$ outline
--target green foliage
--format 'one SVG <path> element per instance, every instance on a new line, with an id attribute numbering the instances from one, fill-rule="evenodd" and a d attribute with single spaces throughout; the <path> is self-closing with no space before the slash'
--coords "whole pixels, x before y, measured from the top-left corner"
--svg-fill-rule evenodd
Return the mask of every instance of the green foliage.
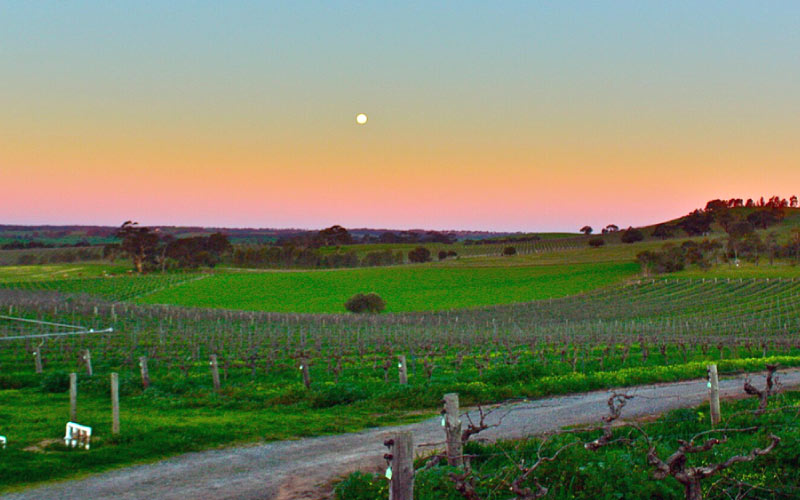
<path id="1" fill-rule="evenodd" d="M 49 372 L 42 378 L 40 386 L 43 392 L 52 393 L 62 393 L 69 390 L 69 374 L 61 371 Z"/>
<path id="2" fill-rule="evenodd" d="M 369 474 L 358 471 L 349 475 L 335 487 L 334 496 L 335 500 L 374 500 L 380 498 L 388 498 L 388 489 L 389 481 L 383 477 L 376 474 Z"/>
<path id="3" fill-rule="evenodd" d="M 383 311 L 386 305 L 383 299 L 378 294 L 371 292 L 372 293 L 365 294 L 359 293 L 353 296 L 345 302 L 345 307 L 348 311 L 356 313 L 363 313 L 367 312 L 372 313 L 378 313 Z"/>

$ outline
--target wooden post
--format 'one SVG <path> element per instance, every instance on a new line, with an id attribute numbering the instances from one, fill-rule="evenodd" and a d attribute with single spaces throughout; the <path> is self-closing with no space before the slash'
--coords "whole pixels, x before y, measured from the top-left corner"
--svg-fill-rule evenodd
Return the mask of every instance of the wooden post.
<path id="1" fill-rule="evenodd" d="M 311 387 L 310 368 L 308 359 L 303 358 L 305 359 L 301 359 L 301 364 L 300 368 L 302 372 L 303 382 L 306 389 L 310 389 Z"/>
<path id="2" fill-rule="evenodd" d="M 709 381 L 708 383 L 710 402 L 710 410 L 712 427 L 718 425 L 720 418 L 719 384 L 717 366 L 715 363 L 708 366 Z"/>
<path id="3" fill-rule="evenodd" d="M 139 363 L 143 389 L 147 389 L 150 384 L 149 374 L 147 362 L 147 357 L 142 355 L 139 359 Z"/>
<path id="4" fill-rule="evenodd" d="M 399 370 L 399 383 L 402 385 L 407 385 L 408 381 L 407 370 L 407 365 L 406 358 L 403 354 L 398 356 L 399 360 L 398 366 Z"/>
<path id="5" fill-rule="evenodd" d="M 448 465 L 456 467 L 464 466 L 461 436 L 462 425 L 459 416 L 459 399 L 457 393 L 450 393 L 444 395 L 444 404 L 443 415 L 446 438 L 446 449 Z"/>
<path id="6" fill-rule="evenodd" d="M 112 410 L 112 434 L 119 434 L 120 430 L 119 401 L 119 382 L 118 373 L 112 371 L 111 376 L 111 388 Z"/>
<path id="7" fill-rule="evenodd" d="M 70 414 L 69 418 L 71 422 L 76 422 L 77 418 L 77 374 L 73 372 L 69 374 L 69 388 L 70 410 Z"/>
<path id="8" fill-rule="evenodd" d="M 119 434 L 119 374 L 116 372 L 112 372 L 111 375 L 111 434 Z"/>
<path id="9" fill-rule="evenodd" d="M 39 374 L 43 373 L 42 361 L 41 356 L 41 346 L 37 346 L 34 351 L 35 371 L 38 375 Z"/>
<path id="10" fill-rule="evenodd" d="M 221 388 L 218 368 L 217 357 L 214 353 L 210 357 L 210 363 L 212 375 L 212 379 L 215 392 L 219 392 Z"/>
<path id="11" fill-rule="evenodd" d="M 413 440 L 411 432 L 403 432 L 394 436 L 394 442 L 392 450 L 391 468 L 392 472 L 389 497 L 389 500 L 413 500 L 414 473 L 413 462 Z"/>
<path id="12" fill-rule="evenodd" d="M 92 376 L 93 375 L 93 371 L 91 358 L 91 354 L 89 349 L 85 349 L 83 352 L 83 360 L 86 366 L 88 376 Z"/>

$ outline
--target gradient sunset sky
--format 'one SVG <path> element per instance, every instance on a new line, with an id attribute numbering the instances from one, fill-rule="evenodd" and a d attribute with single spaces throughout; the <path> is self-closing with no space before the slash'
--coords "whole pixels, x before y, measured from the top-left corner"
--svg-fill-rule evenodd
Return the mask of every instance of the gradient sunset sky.
<path id="1" fill-rule="evenodd" d="M 0 1 L 0 224 L 119 224 L 130 218 L 144 224 L 318 228 L 328 226 L 545 231 L 646 224 L 680 216 L 714 198 L 800 195 L 800 1 L 576 2 L 548 1 L 490 2 L 173 2 Z M 354 123 L 359 111 L 370 116 L 364 127 Z"/>

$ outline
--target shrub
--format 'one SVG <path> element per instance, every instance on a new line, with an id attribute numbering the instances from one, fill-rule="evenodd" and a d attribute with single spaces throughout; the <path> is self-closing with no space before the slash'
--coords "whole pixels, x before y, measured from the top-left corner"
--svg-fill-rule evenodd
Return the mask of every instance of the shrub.
<path id="1" fill-rule="evenodd" d="M 626 230 L 621 237 L 621 242 L 629 244 L 644 240 L 644 234 L 639 230 L 631 227 Z"/>
<path id="2" fill-rule="evenodd" d="M 441 261 L 446 259 L 448 255 L 447 251 L 441 250 L 438 253 L 438 259 Z"/>
<path id="3" fill-rule="evenodd" d="M 604 239 L 599 237 L 589 239 L 588 244 L 592 247 L 597 248 L 604 245 L 605 243 Z"/>
<path id="4" fill-rule="evenodd" d="M 349 312 L 360 313 L 366 312 L 379 313 L 385 309 L 385 302 L 377 293 L 370 293 L 366 294 L 358 293 L 346 301 L 345 307 Z"/>
<path id="5" fill-rule="evenodd" d="M 43 377 L 40 387 L 43 392 L 54 393 L 61 393 L 66 392 L 69 388 L 69 375 L 65 372 L 58 371 L 49 373 Z"/>
<path id="6" fill-rule="evenodd" d="M 431 260 L 431 253 L 427 248 L 423 247 L 418 247 L 413 250 L 409 251 L 408 256 L 410 262 L 415 263 L 422 263 L 427 262 Z"/>
<path id="7" fill-rule="evenodd" d="M 514 246 L 508 246 L 504 248 L 503 253 L 504 256 L 511 256 L 516 254 L 517 252 Z"/>

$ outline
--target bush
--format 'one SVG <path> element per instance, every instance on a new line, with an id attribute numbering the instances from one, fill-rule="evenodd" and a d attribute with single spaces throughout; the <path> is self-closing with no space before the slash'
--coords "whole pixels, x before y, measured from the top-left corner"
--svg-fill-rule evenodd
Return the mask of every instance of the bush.
<path id="1" fill-rule="evenodd" d="M 366 312 L 379 313 L 385 309 L 385 302 L 377 293 L 370 293 L 366 294 L 358 293 L 346 301 L 345 307 L 349 312 L 360 313 Z"/>
<path id="2" fill-rule="evenodd" d="M 503 253 L 504 256 L 511 256 L 516 254 L 517 252 L 514 246 L 509 246 L 504 248 Z"/>
<path id="3" fill-rule="evenodd" d="M 54 393 L 61 393 L 66 392 L 69 388 L 69 375 L 65 372 L 55 372 L 49 373 L 43 377 L 40 387 L 43 392 Z"/>
<path id="4" fill-rule="evenodd" d="M 438 253 L 438 259 L 441 261 L 446 259 L 448 255 L 447 251 L 441 250 Z"/>
<path id="5" fill-rule="evenodd" d="M 408 253 L 408 257 L 410 262 L 415 263 L 422 263 L 427 262 L 431 260 L 431 253 L 427 248 L 423 247 L 418 247 Z"/>
<path id="6" fill-rule="evenodd" d="M 621 238 L 621 242 L 629 244 L 644 240 L 644 234 L 638 229 L 632 228 L 628 228 L 623 234 Z"/>
<path id="7" fill-rule="evenodd" d="M 605 243 L 604 239 L 599 237 L 589 239 L 588 244 L 592 247 L 597 248 L 604 245 Z"/>

